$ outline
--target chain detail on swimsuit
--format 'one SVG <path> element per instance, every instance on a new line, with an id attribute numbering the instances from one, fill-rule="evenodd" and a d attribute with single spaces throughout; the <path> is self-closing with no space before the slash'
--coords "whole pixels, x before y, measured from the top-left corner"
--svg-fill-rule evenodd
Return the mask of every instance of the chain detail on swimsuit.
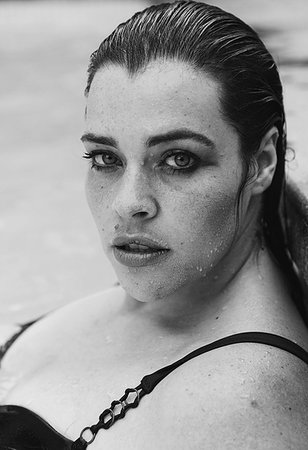
<path id="1" fill-rule="evenodd" d="M 100 429 L 108 429 L 118 420 L 124 418 L 126 411 L 132 408 L 136 408 L 139 404 L 140 400 L 146 393 L 142 388 L 141 383 L 135 388 L 127 388 L 124 395 L 118 400 L 112 401 L 110 408 L 105 409 L 99 416 L 99 421 L 95 424 L 89 427 L 85 427 L 82 431 L 78 440 L 74 442 L 72 446 L 72 450 L 80 450 L 85 448 L 94 441 L 96 435 Z M 91 436 L 86 437 L 87 434 Z"/>

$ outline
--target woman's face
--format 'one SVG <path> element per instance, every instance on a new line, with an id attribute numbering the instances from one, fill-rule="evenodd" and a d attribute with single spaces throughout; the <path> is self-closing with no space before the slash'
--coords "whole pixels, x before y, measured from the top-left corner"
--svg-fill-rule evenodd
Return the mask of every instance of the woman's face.
<path id="1" fill-rule="evenodd" d="M 121 284 L 129 295 L 141 301 L 148 301 L 165 298 L 190 286 L 203 286 L 216 279 L 235 245 L 237 197 L 242 175 L 239 138 L 236 132 L 226 121 L 220 112 L 219 85 L 211 77 L 199 72 L 180 62 L 155 61 L 142 72 L 131 77 L 124 68 L 111 65 L 98 71 L 94 77 L 87 101 L 86 128 L 83 140 L 90 162 L 86 186 L 88 202 L 99 231 L 104 249 L 113 266 Z M 131 236 L 140 240 L 145 236 L 159 242 L 158 247 L 166 247 L 168 251 L 159 252 L 142 248 L 131 245 L 121 249 L 113 246 L 115 238 L 119 237 L 118 245 L 129 242 Z M 239 232 L 244 225 L 240 216 Z"/>

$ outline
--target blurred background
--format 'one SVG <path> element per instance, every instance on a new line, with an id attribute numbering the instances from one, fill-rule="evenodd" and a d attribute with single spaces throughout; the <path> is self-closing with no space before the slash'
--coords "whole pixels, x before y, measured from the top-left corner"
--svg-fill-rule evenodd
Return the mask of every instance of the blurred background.
<path id="1" fill-rule="evenodd" d="M 85 200 L 84 185 L 87 162 L 81 158 L 83 149 L 79 139 L 83 129 L 84 100 L 83 96 L 89 55 L 117 25 L 138 10 L 158 1 L 106 1 L 81 0 L 17 1 L 1 0 L 0 5 L 0 128 L 0 231 L 0 331 L 5 332 L 11 324 L 31 320 L 50 310 L 113 285 L 117 279 L 101 248 L 101 244 Z M 306 136 L 308 113 L 308 2 L 304 0 L 218 0 L 207 2 L 221 7 L 237 15 L 258 30 L 278 63 L 285 89 L 285 99 L 288 125 L 289 145 L 296 151 L 296 158 L 289 163 L 288 172 L 308 195 L 308 163 Z"/>

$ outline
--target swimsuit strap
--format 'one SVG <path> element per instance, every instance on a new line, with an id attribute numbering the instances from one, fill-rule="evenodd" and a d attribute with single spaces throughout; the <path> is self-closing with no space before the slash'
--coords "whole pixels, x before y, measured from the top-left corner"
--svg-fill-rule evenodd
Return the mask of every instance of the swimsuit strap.
<path id="1" fill-rule="evenodd" d="M 1 366 L 1 361 L 8 350 L 18 337 L 29 327 L 33 324 L 41 318 L 39 318 L 22 325 L 18 325 L 20 326 L 20 329 L 7 340 L 4 344 L 0 345 L 0 364 Z"/>
<path id="2" fill-rule="evenodd" d="M 84 450 L 93 442 L 97 434 L 100 429 L 108 429 L 118 420 L 124 417 L 127 410 L 138 406 L 140 401 L 143 396 L 149 394 L 156 386 L 161 381 L 174 370 L 191 359 L 209 351 L 222 347 L 238 343 L 259 343 L 279 348 L 288 352 L 298 357 L 308 364 L 308 352 L 298 345 L 288 339 L 274 334 L 262 332 L 244 332 L 228 336 L 196 349 L 177 361 L 143 377 L 139 385 L 135 388 L 126 389 L 125 394 L 118 400 L 112 402 L 110 408 L 105 409 L 101 414 L 97 423 L 83 429 L 79 437 L 72 445 L 72 450 Z"/>
<path id="3" fill-rule="evenodd" d="M 273 346 L 284 350 L 298 357 L 308 364 L 308 352 L 295 343 L 286 338 L 274 334 L 262 332 L 243 332 L 223 338 L 209 344 L 203 346 L 195 350 L 172 364 L 166 366 L 151 374 L 144 377 L 141 382 L 143 387 L 147 393 L 151 392 L 158 383 L 169 374 L 178 367 L 193 358 L 209 351 L 225 346 L 237 343 L 259 343 Z"/>

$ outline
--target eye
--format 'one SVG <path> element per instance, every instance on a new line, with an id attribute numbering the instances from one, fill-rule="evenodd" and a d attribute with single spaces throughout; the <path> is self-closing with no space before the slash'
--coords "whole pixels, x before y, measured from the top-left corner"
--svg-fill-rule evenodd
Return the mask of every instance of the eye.
<path id="1" fill-rule="evenodd" d="M 114 169 L 116 165 L 117 166 L 121 166 L 121 162 L 117 156 L 115 155 L 110 151 L 97 150 L 93 150 L 93 151 L 86 152 L 83 156 L 83 158 L 92 160 L 92 164 L 91 167 L 97 170 L 105 170 Z"/>
<path id="2" fill-rule="evenodd" d="M 199 158 L 187 151 L 183 151 L 177 150 L 179 151 L 172 151 L 168 152 L 160 166 L 162 170 L 169 174 L 178 174 L 176 175 L 187 174 L 193 171 L 197 168 L 199 162 Z"/>
<path id="3" fill-rule="evenodd" d="M 93 162 L 99 166 L 113 165 L 114 164 L 117 162 L 117 158 L 113 154 L 105 152 L 103 153 L 97 154 L 92 157 Z"/>
<path id="4" fill-rule="evenodd" d="M 193 161 L 193 159 L 190 154 L 182 152 L 178 152 L 166 158 L 165 161 L 170 166 L 176 168 L 185 168 L 189 166 L 190 166 Z"/>

